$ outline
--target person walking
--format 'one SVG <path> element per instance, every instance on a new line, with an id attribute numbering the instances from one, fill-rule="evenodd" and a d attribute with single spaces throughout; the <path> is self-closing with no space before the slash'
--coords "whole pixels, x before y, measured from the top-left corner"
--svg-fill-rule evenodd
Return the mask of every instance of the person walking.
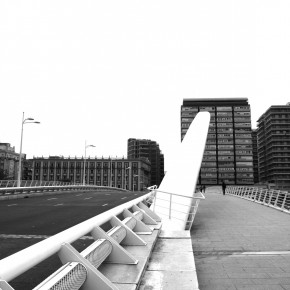
<path id="1" fill-rule="evenodd" d="M 223 195 L 225 195 L 226 185 L 226 184 L 223 180 L 222 183 L 222 187 Z"/>

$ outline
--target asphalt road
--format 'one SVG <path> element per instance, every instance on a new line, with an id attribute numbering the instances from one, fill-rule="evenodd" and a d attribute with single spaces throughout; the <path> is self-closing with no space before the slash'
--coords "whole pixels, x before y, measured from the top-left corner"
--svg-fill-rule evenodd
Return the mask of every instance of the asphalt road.
<path id="1" fill-rule="evenodd" d="M 103 192 L 95 191 L 90 191 L 86 192 L 77 192 L 31 197 L 22 199 L 6 200 L 0 201 L 0 259 L 8 256 L 20 250 L 38 242 L 48 237 L 108 210 L 145 194 L 145 192 L 125 192 L 107 191 Z M 57 256 L 56 256 L 38 265 L 31 270 L 12 281 L 10 285 L 16 289 L 31 289 L 47 277 L 48 275 L 61 266 Z M 91 243 L 94 240 L 78 240 L 72 245 L 80 251 Z"/>

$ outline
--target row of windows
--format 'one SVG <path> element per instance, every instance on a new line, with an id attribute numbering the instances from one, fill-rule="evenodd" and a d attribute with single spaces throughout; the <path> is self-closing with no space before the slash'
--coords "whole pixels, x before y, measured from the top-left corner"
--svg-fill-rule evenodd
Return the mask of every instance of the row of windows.
<path id="1" fill-rule="evenodd" d="M 89 174 L 94 174 L 96 171 L 97 175 L 100 175 L 101 173 L 104 175 L 110 174 L 115 175 L 116 172 L 115 171 L 105 170 L 107 169 L 100 171 L 102 170 L 93 170 L 89 169 L 91 170 L 86 170 L 86 173 Z M 82 172 L 84 172 L 80 169 L 76 169 L 76 170 L 71 169 L 69 170 L 63 169 L 62 172 L 64 174 L 68 173 L 69 174 L 79 174 Z M 43 173 L 46 174 L 48 173 L 53 174 L 59 174 L 61 173 L 61 169 L 43 169 Z M 137 174 L 137 169 L 133 169 L 131 174 Z M 35 173 L 39 173 L 40 171 L 40 169 L 39 168 L 35 168 Z M 121 176 L 122 172 L 121 170 L 117 170 L 117 174 Z M 130 172 L 127 172 L 127 176 L 129 173 Z"/>
<path id="2" fill-rule="evenodd" d="M 198 111 L 198 109 L 201 111 L 232 111 L 232 109 L 235 111 L 244 111 L 248 112 L 250 110 L 250 106 L 234 106 L 233 108 L 230 106 L 216 106 L 218 107 L 212 106 L 200 106 L 199 108 L 196 106 L 182 106 L 181 111 Z"/>
<path id="3" fill-rule="evenodd" d="M 235 174 L 233 173 L 218 173 L 220 174 L 214 173 L 202 173 L 200 176 L 203 178 L 207 177 L 214 178 L 218 178 L 216 177 L 223 178 L 235 178 Z M 236 177 L 240 179 L 241 178 L 253 178 L 253 174 L 251 173 L 246 173 L 242 174 L 237 174 Z"/>
<path id="4" fill-rule="evenodd" d="M 61 168 L 59 167 L 68 168 L 79 168 L 83 167 L 84 162 L 56 162 L 52 161 L 48 162 L 35 161 L 35 163 L 34 163 L 36 168 L 41 167 L 41 163 L 43 167 L 43 168 L 52 167 Z M 118 163 L 112 162 L 87 162 L 86 165 L 87 168 L 95 168 L 96 165 L 96 168 L 109 168 L 112 164 L 112 168 L 122 168 L 122 162 L 116 162 Z M 133 169 L 138 167 L 138 163 L 133 161 L 132 165 Z M 128 168 L 129 167 L 129 163 L 125 162 L 123 167 Z"/>

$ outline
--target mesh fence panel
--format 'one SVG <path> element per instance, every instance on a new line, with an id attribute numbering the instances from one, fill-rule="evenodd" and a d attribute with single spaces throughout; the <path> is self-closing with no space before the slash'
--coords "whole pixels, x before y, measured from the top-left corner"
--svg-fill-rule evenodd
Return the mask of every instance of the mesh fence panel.
<path id="1" fill-rule="evenodd" d="M 77 290 L 82 286 L 85 281 L 87 276 L 87 272 L 85 267 L 81 264 L 79 263 L 73 262 L 67 264 L 63 267 L 61 269 L 58 273 L 54 275 L 54 274 L 38 287 L 37 287 L 32 290 Z"/>

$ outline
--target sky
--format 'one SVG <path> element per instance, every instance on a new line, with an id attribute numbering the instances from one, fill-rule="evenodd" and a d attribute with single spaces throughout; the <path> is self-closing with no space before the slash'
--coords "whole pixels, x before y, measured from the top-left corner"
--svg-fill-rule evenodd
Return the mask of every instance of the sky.
<path id="1" fill-rule="evenodd" d="M 42 123 L 40 124 L 25 124 L 22 150 L 28 157 L 56 155 L 69 156 L 84 156 L 85 142 L 97 146 L 87 149 L 87 156 L 127 156 L 127 138 L 151 139 L 159 144 L 165 159 L 165 169 L 177 152 L 180 141 L 180 108 L 184 98 L 248 98 L 252 115 L 252 127 L 256 128 L 256 120 L 272 105 L 285 105 L 290 99 L 290 0 L 254 0 L 232 1 L 228 0 L 182 1 L 141 1 L 55 0 L 45 1 L 17 0 L 13 1 L 3 0 L 0 4 L 0 142 L 11 143 L 19 153 L 21 135 L 22 113 Z"/>

